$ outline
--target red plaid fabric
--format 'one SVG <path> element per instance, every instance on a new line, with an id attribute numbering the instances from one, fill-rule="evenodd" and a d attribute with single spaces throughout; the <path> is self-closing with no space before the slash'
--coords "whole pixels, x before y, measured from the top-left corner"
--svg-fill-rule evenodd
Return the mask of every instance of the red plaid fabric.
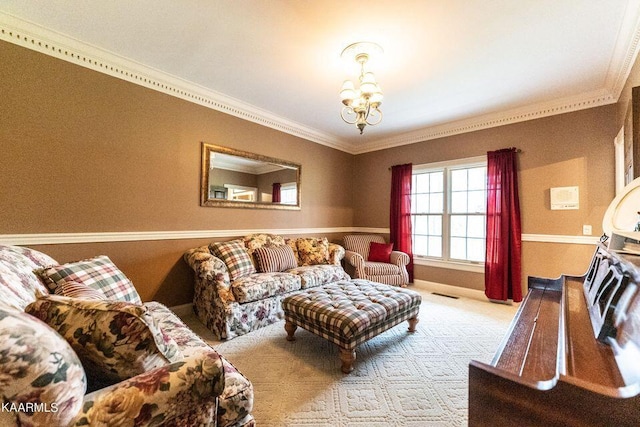
<path id="1" fill-rule="evenodd" d="M 286 320 L 328 340 L 345 349 L 352 349 L 371 338 L 406 320 L 417 317 L 421 302 L 421 297 L 417 292 L 365 280 L 353 280 L 351 281 L 341 281 L 320 287 L 311 289 L 286 297 L 282 302 Z"/>
<path id="2" fill-rule="evenodd" d="M 243 241 L 239 239 L 225 242 L 214 242 L 209 245 L 209 249 L 214 255 L 222 260 L 226 264 L 229 274 L 231 282 L 232 281 L 256 272 L 255 266 L 253 264 Z"/>
<path id="3" fill-rule="evenodd" d="M 47 284 L 51 291 L 56 292 L 57 287 L 61 286 L 68 282 L 77 282 L 99 291 L 109 300 L 127 301 L 136 304 L 141 304 L 142 302 L 133 284 L 113 263 L 107 256 L 99 256 L 91 259 L 55 266 L 48 267 L 36 272 Z"/>

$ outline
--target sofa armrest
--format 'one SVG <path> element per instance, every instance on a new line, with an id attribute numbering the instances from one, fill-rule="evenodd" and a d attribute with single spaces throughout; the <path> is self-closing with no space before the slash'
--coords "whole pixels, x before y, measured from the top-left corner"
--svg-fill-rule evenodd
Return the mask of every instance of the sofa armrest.
<path id="1" fill-rule="evenodd" d="M 186 251 L 183 257 L 185 261 L 194 271 L 196 276 L 196 286 L 201 286 L 212 287 L 218 299 L 223 303 L 234 302 L 235 298 L 232 293 L 228 270 L 226 265 L 223 261 L 216 257 L 209 251 L 208 246 L 203 246 Z"/>
<path id="2" fill-rule="evenodd" d="M 408 254 L 398 251 L 392 251 L 390 255 L 390 263 L 396 265 L 400 267 L 408 265 L 410 261 Z"/>
<path id="3" fill-rule="evenodd" d="M 216 398 L 221 394 L 224 387 L 224 370 L 221 356 L 212 349 L 195 355 L 187 360 L 166 365 L 136 376 L 109 387 L 87 394 L 84 398 L 82 409 L 73 422 L 73 426 L 116 425 L 134 422 L 136 426 L 160 425 L 172 420 L 191 415 L 201 409 L 215 407 Z"/>
<path id="4" fill-rule="evenodd" d="M 340 265 L 342 260 L 345 255 L 345 248 L 340 245 L 333 243 L 329 243 L 329 262 L 334 265 Z"/>

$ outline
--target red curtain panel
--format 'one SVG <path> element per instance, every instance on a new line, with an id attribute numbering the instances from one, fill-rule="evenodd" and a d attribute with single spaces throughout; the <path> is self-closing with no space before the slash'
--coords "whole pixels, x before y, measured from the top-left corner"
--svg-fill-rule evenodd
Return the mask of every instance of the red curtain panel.
<path id="1" fill-rule="evenodd" d="M 279 183 L 273 183 L 272 186 L 272 203 L 280 203 L 281 201 L 281 184 Z"/>
<path id="2" fill-rule="evenodd" d="M 407 266 L 407 270 L 409 275 L 409 282 L 413 282 L 413 264 L 412 241 L 411 218 L 411 196 L 412 174 L 412 163 L 392 167 L 391 203 L 390 208 L 390 240 L 394 245 L 395 250 L 404 252 L 409 255 L 410 262 Z"/>
<path id="3" fill-rule="evenodd" d="M 517 151 L 514 147 L 487 153 L 487 197 L 486 232 L 485 289 L 485 295 L 491 299 L 504 301 L 511 299 L 515 302 L 522 302 L 521 271 L 521 225 L 517 178 Z"/>

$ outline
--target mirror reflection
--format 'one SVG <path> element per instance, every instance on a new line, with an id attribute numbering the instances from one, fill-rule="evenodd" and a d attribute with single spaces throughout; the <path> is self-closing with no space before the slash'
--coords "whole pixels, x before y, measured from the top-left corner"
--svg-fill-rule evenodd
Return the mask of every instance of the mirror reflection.
<path id="1" fill-rule="evenodd" d="M 209 144 L 202 143 L 201 206 L 265 208 L 276 209 L 300 209 L 300 165 L 283 160 Z"/>

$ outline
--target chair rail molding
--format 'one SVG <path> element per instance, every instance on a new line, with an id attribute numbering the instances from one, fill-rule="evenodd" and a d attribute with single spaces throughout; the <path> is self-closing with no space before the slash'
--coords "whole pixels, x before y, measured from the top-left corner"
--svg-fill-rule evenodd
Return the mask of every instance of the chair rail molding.
<path id="1" fill-rule="evenodd" d="M 151 241 L 158 240 L 175 240 L 234 237 L 257 233 L 264 233 L 285 235 L 327 234 L 336 233 L 364 233 L 389 234 L 389 228 L 373 227 L 323 227 L 317 228 L 263 229 L 235 229 L 213 230 L 155 231 L 96 232 L 74 233 L 36 233 L 14 234 L 0 234 L 0 244 L 15 245 L 36 245 L 59 244 L 117 242 Z M 528 242 L 593 245 L 598 242 L 599 238 L 592 236 L 551 235 L 541 234 L 522 234 L 522 242 Z"/>

